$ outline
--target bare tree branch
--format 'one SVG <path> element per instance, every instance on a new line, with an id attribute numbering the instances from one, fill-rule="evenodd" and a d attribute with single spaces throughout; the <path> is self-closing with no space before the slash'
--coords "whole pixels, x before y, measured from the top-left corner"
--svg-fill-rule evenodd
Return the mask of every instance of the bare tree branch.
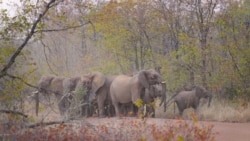
<path id="1" fill-rule="evenodd" d="M 41 126 L 45 126 L 57 124 L 62 124 L 66 122 L 60 121 L 52 121 L 50 122 L 41 122 L 29 125 L 25 126 L 28 128 L 33 128 Z"/>
<path id="2" fill-rule="evenodd" d="M 47 47 L 41 38 L 41 43 L 43 46 L 43 51 L 45 56 L 46 62 L 49 68 L 52 73 L 58 76 L 58 75 L 52 68 L 49 63 L 47 54 L 46 53 L 45 48 Z"/>
<path id="3" fill-rule="evenodd" d="M 13 114 L 20 115 L 26 118 L 29 116 L 24 114 L 24 113 L 16 111 L 8 110 L 0 110 L 0 113 Z"/>
<path id="4" fill-rule="evenodd" d="M 21 81 L 28 86 L 38 89 L 38 87 L 31 84 L 25 81 L 21 78 L 17 76 L 16 76 L 6 73 L 6 77 L 7 76 L 13 79 L 17 79 Z"/>
<path id="5" fill-rule="evenodd" d="M 66 30 L 79 28 L 92 22 L 88 21 L 88 22 L 75 26 L 62 28 L 60 29 L 51 29 L 39 30 L 35 31 L 35 33 L 40 32 L 51 32 L 62 31 L 66 31 Z"/>
<path id="6" fill-rule="evenodd" d="M 5 77 L 3 76 L 7 75 L 7 72 L 15 62 L 16 59 L 19 55 L 23 49 L 29 41 L 34 34 L 35 32 L 35 30 L 39 22 L 40 24 L 41 20 L 52 6 L 54 6 L 53 4 L 57 1 L 55 0 L 51 0 L 46 4 L 45 9 L 41 14 L 40 13 L 37 19 L 36 19 L 27 35 L 24 41 L 17 49 L 11 57 L 9 61 L 3 68 L 0 73 L 0 78 Z"/>

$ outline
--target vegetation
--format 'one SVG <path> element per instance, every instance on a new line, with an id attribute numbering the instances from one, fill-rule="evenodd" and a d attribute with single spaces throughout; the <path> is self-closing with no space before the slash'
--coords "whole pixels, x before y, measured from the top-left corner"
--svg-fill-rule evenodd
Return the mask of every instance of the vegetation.
<path id="1" fill-rule="evenodd" d="M 18 1 L 0 2 L 0 109 L 30 113 L 33 108 L 32 104 L 25 104 L 28 100 L 29 95 L 36 89 L 37 81 L 42 74 L 52 74 L 66 76 L 74 76 L 97 70 L 106 74 L 126 74 L 131 75 L 140 70 L 150 68 L 159 68 L 166 81 L 168 96 L 183 88 L 189 88 L 195 85 L 203 85 L 211 91 L 215 100 L 211 109 L 201 115 L 200 119 L 225 121 L 220 118 L 215 118 L 212 114 L 220 107 L 228 106 L 226 111 L 236 111 L 233 113 L 243 113 L 237 110 L 243 107 L 245 114 L 232 114 L 246 117 L 250 114 L 244 110 L 249 109 L 250 89 L 250 4 L 248 0 L 209 0 L 205 1 L 199 0 L 172 1 L 164 0 L 121 0 L 99 1 L 95 2 L 90 0 L 41 0 L 35 1 L 22 0 Z M 58 130 L 72 128 L 67 126 L 63 127 L 58 126 L 50 129 L 38 128 L 37 132 L 48 130 Z M 26 138 L 35 131 L 25 131 L 22 137 Z M 225 117 L 226 121 L 235 121 L 236 117 Z M 249 121 L 249 118 L 240 118 L 240 121 Z M 225 103 L 216 102 L 217 98 Z M 141 135 L 140 141 L 145 139 Z"/>
<path id="2" fill-rule="evenodd" d="M 119 140 L 123 141 L 130 140 L 146 141 L 153 140 L 157 140 L 161 141 L 170 140 L 168 141 L 175 140 L 181 141 L 188 140 L 213 141 L 216 133 L 212 132 L 213 125 L 199 123 L 193 115 L 193 121 L 187 121 L 179 120 L 174 122 L 170 121 L 161 121 L 161 123 L 148 122 L 147 119 L 142 120 L 130 119 L 126 119 L 118 121 L 114 124 L 113 122 L 106 122 L 102 119 L 102 123 L 99 123 L 92 127 L 88 120 L 79 122 L 80 121 L 73 121 L 70 123 L 61 124 L 57 124 L 52 126 L 43 126 L 32 128 L 22 128 L 19 126 L 14 126 L 10 129 L 3 132 L 6 135 L 1 139 L 5 140 L 13 140 L 17 139 L 21 141 L 26 140 L 45 140 L 49 141 L 60 140 L 72 140 L 79 141 L 83 140 L 104 141 L 108 140 L 111 141 Z"/>

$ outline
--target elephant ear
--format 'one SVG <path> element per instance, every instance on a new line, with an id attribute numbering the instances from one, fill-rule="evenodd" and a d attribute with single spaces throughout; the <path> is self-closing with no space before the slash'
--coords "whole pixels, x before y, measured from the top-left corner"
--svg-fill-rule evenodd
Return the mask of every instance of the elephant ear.
<path id="1" fill-rule="evenodd" d="M 92 93 L 95 93 L 95 95 L 97 91 L 105 84 L 106 78 L 103 74 L 99 72 L 94 72 L 96 73 L 92 73 Z"/>
<path id="2" fill-rule="evenodd" d="M 147 73 L 149 73 L 145 70 L 141 71 L 138 73 L 138 79 L 140 84 L 145 88 L 149 89 L 150 87 L 149 80 L 148 82 Z"/>
<path id="3" fill-rule="evenodd" d="M 196 86 L 195 89 L 195 94 L 196 96 L 201 98 L 203 96 L 204 90 L 204 89 L 199 86 Z"/>

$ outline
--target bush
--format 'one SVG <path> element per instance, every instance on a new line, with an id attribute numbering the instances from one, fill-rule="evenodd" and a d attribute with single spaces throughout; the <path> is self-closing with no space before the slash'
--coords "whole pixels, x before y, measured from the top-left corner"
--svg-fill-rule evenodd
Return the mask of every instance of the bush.
<path id="1" fill-rule="evenodd" d="M 146 141 L 156 140 L 163 141 L 170 141 L 174 140 L 182 141 L 186 140 L 207 141 L 213 141 L 215 133 L 212 132 L 213 125 L 204 125 L 198 122 L 198 121 L 194 115 L 192 121 L 177 120 L 151 119 L 136 119 L 128 118 L 120 119 L 116 120 L 115 118 L 109 119 L 94 119 L 97 121 L 91 125 L 88 121 L 88 119 L 84 121 L 75 121 L 73 122 L 50 126 L 41 126 L 34 128 L 21 128 L 21 126 L 15 126 L 11 127 L 8 131 L 1 133 L 2 139 L 7 140 L 14 140 L 18 139 L 20 141 L 32 140 L 41 141 L 61 141 L 61 140 L 65 141 L 69 140 L 80 141 L 84 140 L 99 141 L 117 141 L 115 140 L 125 141 L 129 140 Z"/>

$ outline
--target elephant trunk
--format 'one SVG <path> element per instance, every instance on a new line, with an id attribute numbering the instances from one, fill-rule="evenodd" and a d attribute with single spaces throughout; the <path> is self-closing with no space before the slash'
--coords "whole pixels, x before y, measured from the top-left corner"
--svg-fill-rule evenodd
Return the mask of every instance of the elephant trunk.
<path id="1" fill-rule="evenodd" d="M 163 104 L 164 101 L 164 112 L 166 112 L 166 82 L 161 82 L 162 88 L 162 94 L 160 106 Z"/>
<path id="2" fill-rule="evenodd" d="M 208 106 L 209 108 L 210 106 L 211 101 L 212 99 L 212 94 L 209 94 L 208 99 L 209 97 Z"/>

